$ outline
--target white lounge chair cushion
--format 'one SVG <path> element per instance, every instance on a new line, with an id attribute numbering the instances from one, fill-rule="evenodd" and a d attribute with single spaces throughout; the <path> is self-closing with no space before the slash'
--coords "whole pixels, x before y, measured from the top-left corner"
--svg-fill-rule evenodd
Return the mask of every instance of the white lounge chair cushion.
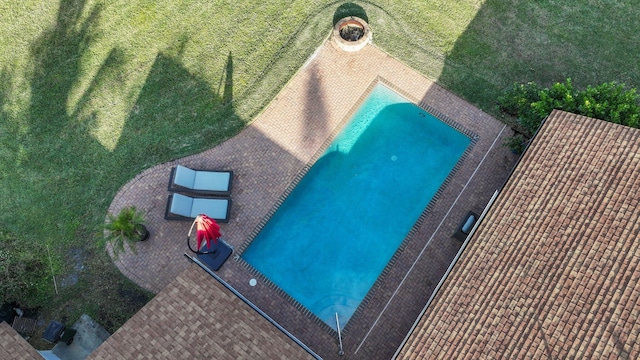
<path id="1" fill-rule="evenodd" d="M 230 172 L 217 172 L 201 171 L 197 171 L 196 174 L 193 189 L 198 190 L 206 190 L 227 191 L 229 190 L 230 178 Z"/>
<path id="2" fill-rule="evenodd" d="M 202 171 L 198 171 L 190 169 L 180 165 L 178 165 L 175 170 L 174 183 L 177 185 L 194 190 L 217 191 L 228 191 L 230 182 L 230 172 Z"/>
<path id="3" fill-rule="evenodd" d="M 178 165 L 175 170 L 174 179 L 174 184 L 187 188 L 193 188 L 195 181 L 196 175 L 196 171 L 193 170 L 180 165 Z"/>
<path id="4" fill-rule="evenodd" d="M 229 203 L 227 199 L 207 198 L 193 198 L 179 194 L 173 194 L 173 196 L 170 208 L 170 212 L 177 215 L 194 218 L 200 214 L 205 214 L 214 219 L 225 219 L 227 216 L 227 211 Z"/>

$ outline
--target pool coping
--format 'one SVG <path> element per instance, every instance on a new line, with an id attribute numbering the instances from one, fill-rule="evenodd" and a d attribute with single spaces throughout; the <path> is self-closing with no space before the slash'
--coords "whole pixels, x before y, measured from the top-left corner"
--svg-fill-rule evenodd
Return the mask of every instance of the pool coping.
<path id="1" fill-rule="evenodd" d="M 421 103 L 392 82 L 378 75 L 360 96 L 338 125 L 310 160 L 294 178 L 284 192 L 263 218 L 245 241 L 235 251 L 236 260 L 255 276 L 302 313 L 334 336 L 338 336 L 338 331 L 330 326 L 302 304 L 245 260 L 242 256 L 247 249 L 313 166 L 327 150 L 369 96 L 375 87 L 382 84 L 398 94 L 414 105 L 423 110 L 467 137 L 470 141 L 462 154 L 427 205 L 421 212 L 413 226 L 412 226 L 366 294 L 341 331 L 344 335 L 348 335 L 353 320 L 360 316 L 387 275 L 409 242 L 416 234 L 435 204 L 478 140 L 477 134 L 425 103 Z"/>

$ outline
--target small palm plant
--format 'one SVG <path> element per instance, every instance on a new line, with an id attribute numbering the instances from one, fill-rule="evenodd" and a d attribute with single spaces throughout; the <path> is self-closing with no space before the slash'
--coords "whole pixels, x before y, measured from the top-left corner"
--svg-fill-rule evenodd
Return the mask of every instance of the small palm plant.
<path id="1" fill-rule="evenodd" d="M 112 214 L 108 214 L 108 220 L 104 225 L 104 230 L 106 230 L 105 241 L 111 243 L 113 251 L 114 257 L 118 257 L 120 253 L 125 251 L 125 243 L 127 243 L 129 248 L 135 253 L 137 253 L 133 243 L 145 240 L 150 236 L 144 224 L 144 215 L 133 206 L 124 208 L 115 216 Z"/>

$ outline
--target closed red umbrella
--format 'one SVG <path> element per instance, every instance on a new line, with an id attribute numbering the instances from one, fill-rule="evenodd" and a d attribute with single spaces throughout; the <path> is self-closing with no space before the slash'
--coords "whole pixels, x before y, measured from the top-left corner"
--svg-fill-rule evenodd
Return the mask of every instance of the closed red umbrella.
<path id="1" fill-rule="evenodd" d="M 220 227 L 215 220 L 211 218 L 204 214 L 199 214 L 195 219 L 189 231 L 188 236 L 188 244 L 190 249 L 195 252 L 200 253 L 201 246 L 204 239 L 207 245 L 207 249 L 211 247 L 211 240 L 213 240 L 216 245 L 218 240 L 221 236 Z M 194 225 L 196 226 L 196 230 L 197 250 L 192 250 L 189 241 Z"/>

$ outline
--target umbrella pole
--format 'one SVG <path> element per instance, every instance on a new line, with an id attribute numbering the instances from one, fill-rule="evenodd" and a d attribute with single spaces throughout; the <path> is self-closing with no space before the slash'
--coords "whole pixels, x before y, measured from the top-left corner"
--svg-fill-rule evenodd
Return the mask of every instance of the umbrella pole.
<path id="1" fill-rule="evenodd" d="M 196 217 L 192 223 L 187 236 L 187 243 L 189 250 L 190 250 L 195 253 L 199 253 L 200 252 L 199 250 L 201 249 L 194 250 L 191 248 L 190 241 L 190 237 L 193 229 L 196 223 L 197 219 Z"/>
<path id="2" fill-rule="evenodd" d="M 198 218 L 194 219 L 194 221 L 193 221 L 188 233 L 188 237 L 190 237 L 193 229 L 196 223 L 197 219 Z"/>

